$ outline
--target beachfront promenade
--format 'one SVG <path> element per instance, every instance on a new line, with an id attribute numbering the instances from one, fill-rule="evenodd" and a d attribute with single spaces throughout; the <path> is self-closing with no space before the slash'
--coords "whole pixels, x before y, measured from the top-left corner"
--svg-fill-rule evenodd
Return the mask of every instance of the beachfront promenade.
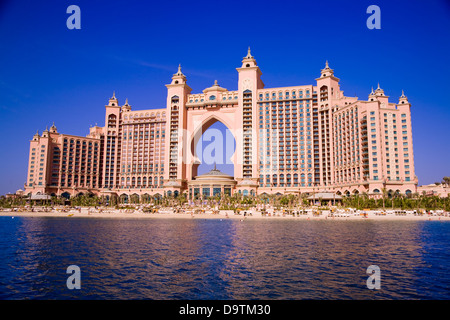
<path id="1" fill-rule="evenodd" d="M 432 211 L 416 210 L 370 210 L 340 209 L 332 208 L 329 210 L 320 210 L 316 208 L 287 210 L 276 210 L 271 208 L 259 209 L 253 208 L 246 210 L 242 210 L 235 212 L 232 210 L 218 210 L 207 208 L 165 208 L 167 207 L 153 208 L 139 207 L 135 209 L 126 208 L 118 209 L 103 207 L 77 207 L 73 208 L 61 207 L 33 207 L 32 209 L 26 208 L 0 209 L 0 216 L 21 217 L 63 217 L 74 218 L 78 217 L 101 218 L 145 218 L 216 219 L 260 220 L 262 219 L 289 220 L 335 220 L 339 221 L 346 220 L 401 220 L 408 221 L 412 220 L 443 221 L 450 221 L 450 212 L 439 210 Z"/>

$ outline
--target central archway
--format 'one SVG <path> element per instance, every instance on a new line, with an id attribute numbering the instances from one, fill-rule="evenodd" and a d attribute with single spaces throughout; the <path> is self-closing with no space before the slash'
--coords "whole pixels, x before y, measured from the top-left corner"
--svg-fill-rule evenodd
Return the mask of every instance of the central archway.
<path id="1" fill-rule="evenodd" d="M 187 176 L 190 181 L 196 176 L 207 171 L 216 165 L 218 169 L 234 176 L 236 144 L 236 138 L 229 124 L 227 124 L 228 121 L 217 115 L 210 115 L 194 130 L 189 146 L 189 151 L 192 159 L 187 169 Z M 215 156 L 211 156 L 213 150 Z"/>

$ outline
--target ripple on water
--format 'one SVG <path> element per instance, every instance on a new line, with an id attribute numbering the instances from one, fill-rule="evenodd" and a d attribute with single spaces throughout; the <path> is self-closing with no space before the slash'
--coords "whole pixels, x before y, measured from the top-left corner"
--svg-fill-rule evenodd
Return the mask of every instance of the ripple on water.
<path id="1" fill-rule="evenodd" d="M 450 223 L 430 222 L 321 221 L 283 221 L 269 220 L 240 222 L 227 220 L 175 220 L 27 218 L 8 219 L 0 216 L 0 299 L 70 299 L 74 298 L 95 299 L 450 299 L 450 265 Z M 68 290 L 66 286 L 66 268 L 73 263 L 80 266 L 82 277 L 82 290 Z M 381 270 L 381 290 L 369 290 L 366 286 L 368 265 L 378 265 Z"/>

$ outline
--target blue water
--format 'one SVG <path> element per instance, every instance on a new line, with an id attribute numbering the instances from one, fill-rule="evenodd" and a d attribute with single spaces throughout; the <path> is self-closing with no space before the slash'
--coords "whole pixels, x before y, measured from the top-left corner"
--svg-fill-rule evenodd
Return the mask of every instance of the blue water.
<path id="1" fill-rule="evenodd" d="M 187 219 L 26 218 L 0 217 L 0 299 L 243 299 L 450 299 L 450 223 L 435 221 L 412 222 L 336 221 L 315 221 L 269 220 L 251 221 Z M 81 271 L 81 289 L 69 290 L 66 285 L 68 265 L 78 265 Z M 381 273 L 379 290 L 368 290 L 366 268 L 371 265 L 379 266 Z"/>

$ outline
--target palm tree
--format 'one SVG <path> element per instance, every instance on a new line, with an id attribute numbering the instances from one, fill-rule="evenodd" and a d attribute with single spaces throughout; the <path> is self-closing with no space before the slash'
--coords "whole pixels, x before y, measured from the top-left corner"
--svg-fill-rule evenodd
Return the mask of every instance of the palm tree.
<path id="1" fill-rule="evenodd" d="M 384 186 L 382 189 L 382 194 L 383 206 L 383 210 L 385 210 L 385 201 L 387 194 L 387 190 Z"/>
<path id="2" fill-rule="evenodd" d="M 284 196 L 282 197 L 281 197 L 280 201 L 279 201 L 281 205 L 286 206 L 284 205 L 288 205 L 289 201 L 288 197 Z"/>
<path id="3" fill-rule="evenodd" d="M 185 203 L 187 202 L 187 195 L 186 193 L 182 193 L 181 195 L 177 197 L 178 204 L 181 206 Z"/>
<path id="4" fill-rule="evenodd" d="M 300 195 L 302 208 L 303 206 L 307 206 L 308 205 L 308 201 L 307 198 L 308 198 L 307 194 L 303 193 Z"/>
<path id="5" fill-rule="evenodd" d="M 446 177 L 448 176 L 444 177 L 443 176 L 442 184 L 445 184 L 447 187 L 450 186 L 450 177 Z"/>
<path id="6" fill-rule="evenodd" d="M 293 208 L 292 207 L 294 203 L 295 198 L 296 198 L 294 194 L 289 194 L 288 197 L 288 204 L 289 208 Z"/>
<path id="7" fill-rule="evenodd" d="M 365 192 L 363 192 L 359 195 L 358 193 L 357 198 L 357 207 L 358 209 L 365 208 L 367 205 L 368 194 Z"/>

